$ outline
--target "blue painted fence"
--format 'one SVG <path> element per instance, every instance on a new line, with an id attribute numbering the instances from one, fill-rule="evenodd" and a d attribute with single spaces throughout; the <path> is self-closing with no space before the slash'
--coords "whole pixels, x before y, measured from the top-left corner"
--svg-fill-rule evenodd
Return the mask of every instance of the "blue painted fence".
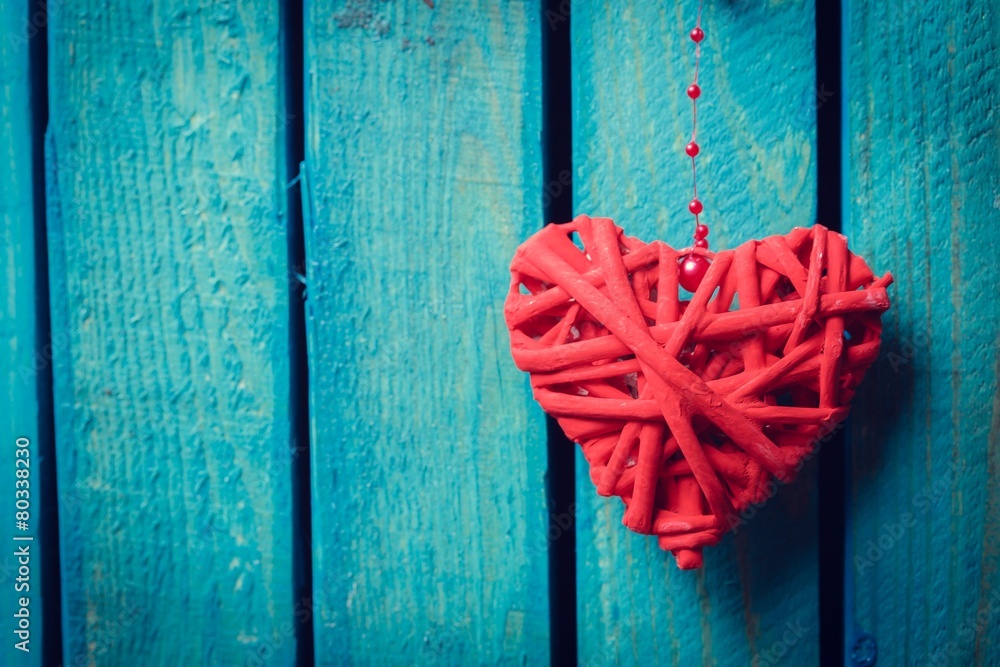
<path id="1" fill-rule="evenodd" d="M 548 470 L 546 422 L 510 357 L 502 313 L 509 259 L 518 243 L 542 225 L 549 205 L 615 217 L 635 236 L 678 241 L 686 226 L 688 105 L 683 97 L 693 58 L 683 27 L 693 23 L 698 3 L 399 0 L 193 2 L 180 0 L 0 0 L 0 236 L 0 543 L 0 665 L 279 665 L 546 664 L 575 655 L 585 665 L 788 665 L 849 664 L 908 665 L 1000 665 L 1000 311 L 995 298 L 1000 222 L 1000 11 L 991 0 L 845 0 L 840 79 L 817 81 L 817 13 L 813 0 L 766 3 L 706 0 L 701 112 L 701 196 L 710 208 L 714 245 L 727 246 L 817 220 L 819 114 L 841 119 L 844 219 L 829 220 L 876 269 L 896 274 L 882 357 L 865 381 L 848 428 L 843 523 L 822 513 L 816 488 L 829 471 L 813 464 L 749 523 L 707 553 L 704 569 L 682 573 L 653 541 L 623 529 L 620 504 L 595 496 L 583 460 L 577 460 L 575 503 L 554 512 L 553 480 L 572 471 Z M 547 183 L 555 158 L 545 104 L 559 105 L 572 137 L 571 177 Z M 820 597 L 822 546 L 844 545 L 840 601 Z M 569 572 L 577 601 L 550 594 Z M 846 618 L 841 636 L 822 635 L 832 613 Z M 571 65 L 557 67 L 552 44 L 568 44 Z M 555 547 L 574 535 L 575 561 Z"/>

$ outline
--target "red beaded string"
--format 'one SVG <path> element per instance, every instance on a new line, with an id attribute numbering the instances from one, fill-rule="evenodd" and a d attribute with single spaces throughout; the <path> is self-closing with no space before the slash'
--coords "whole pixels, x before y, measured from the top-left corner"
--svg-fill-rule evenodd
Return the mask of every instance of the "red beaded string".
<path id="1" fill-rule="evenodd" d="M 697 100 L 701 94 L 701 89 L 698 83 L 701 51 L 701 43 L 705 36 L 701 27 L 702 1 L 699 0 L 696 25 L 688 34 L 695 43 L 695 63 L 693 83 L 687 88 L 687 95 L 692 101 L 692 130 L 691 141 L 685 146 L 685 152 L 692 160 L 693 197 L 687 208 L 695 217 L 694 248 L 708 249 L 709 245 L 707 238 L 709 231 L 708 227 L 700 222 L 700 215 L 703 210 L 703 203 L 698 199 L 696 158 L 700 151 L 697 141 Z M 696 290 L 708 269 L 710 262 L 705 256 L 692 253 L 681 258 L 679 270 L 680 285 L 691 292 Z"/>

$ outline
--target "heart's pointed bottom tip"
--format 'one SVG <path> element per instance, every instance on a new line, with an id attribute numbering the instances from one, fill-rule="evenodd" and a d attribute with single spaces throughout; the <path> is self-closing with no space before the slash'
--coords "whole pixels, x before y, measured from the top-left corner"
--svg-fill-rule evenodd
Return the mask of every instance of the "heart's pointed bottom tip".
<path id="1" fill-rule="evenodd" d="M 703 564 L 703 555 L 701 549 L 693 550 L 681 549 L 672 551 L 676 560 L 677 566 L 682 570 L 689 570 L 701 568 Z"/>

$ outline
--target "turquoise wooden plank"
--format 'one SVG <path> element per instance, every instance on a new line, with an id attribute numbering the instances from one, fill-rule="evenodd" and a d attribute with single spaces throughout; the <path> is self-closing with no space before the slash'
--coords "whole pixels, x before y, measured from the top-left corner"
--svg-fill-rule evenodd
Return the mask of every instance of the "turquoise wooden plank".
<path id="1" fill-rule="evenodd" d="M 1000 661 L 1000 404 L 998 400 L 1000 308 L 996 301 L 996 249 L 1000 241 L 1000 126 L 997 119 L 1000 97 L 1000 11 L 990 0 L 921 3 L 908 0 L 885 3 L 851 0 L 848 15 L 848 132 L 850 199 L 846 208 L 852 245 L 869 256 L 873 266 L 894 272 L 893 307 L 886 315 L 882 356 L 858 399 L 852 427 L 851 541 L 847 566 L 855 586 L 847 604 L 855 616 L 855 631 L 872 633 L 878 644 L 878 665 L 997 665 Z"/>
<path id="2" fill-rule="evenodd" d="M 44 356 L 38 344 L 35 245 L 35 219 L 33 145 L 34 136 L 29 44 L 32 27 L 29 3 L 2 2 L 0 6 L 0 106 L 4 110 L 0 127 L 0 162 L 4 167 L 0 181 L 0 245 L 3 249 L 3 262 L 0 271 L 0 370 L 0 452 L 4 461 L 0 479 L 0 517 L 0 554 L 0 615 L 4 640 L 0 645 L 0 664 L 15 666 L 42 665 L 43 635 L 42 621 L 44 600 L 41 595 L 41 562 L 44 545 L 40 539 L 42 490 L 47 481 L 41 475 L 40 449 L 45 431 L 40 428 L 39 371 L 45 368 Z M 29 532 L 15 530 L 15 491 L 28 491 Z M 13 553 L 24 546 L 30 552 L 29 579 L 18 582 L 20 563 Z M 26 449 L 27 485 L 22 479 L 19 490 L 14 460 L 17 449 Z M 28 636 L 15 637 L 16 614 L 28 613 Z M 18 545 L 11 538 L 15 535 L 34 539 Z M 16 447 L 21 437 L 31 444 L 23 448 Z M 21 598 L 28 599 L 27 612 L 21 611 Z"/>
<path id="3" fill-rule="evenodd" d="M 512 364 L 502 310 L 514 247 L 542 224 L 540 69 L 541 7 L 535 2 L 352 3 L 306 2 L 306 152 L 311 191 L 306 231 L 313 452 L 313 518 L 317 664 L 547 664 L 549 660 L 545 496 L 545 426 L 525 378 Z"/>
<path id="4" fill-rule="evenodd" d="M 597 497 L 583 456 L 577 456 L 579 657 L 581 664 L 710 664 L 725 665 L 814 664 L 818 663 L 817 514 L 814 466 L 805 468 L 793 486 L 785 487 L 740 530 L 706 552 L 702 571 L 679 571 L 670 555 L 660 551 L 654 538 L 632 534 L 621 525 L 623 507 L 619 501 Z M 660 238 L 680 248 L 689 243 L 693 223 L 686 207 L 691 195 L 690 161 L 683 152 L 691 131 L 690 102 L 684 93 L 691 80 L 695 57 L 687 32 L 695 24 L 696 2 L 660 3 L 630 2 L 572 4 L 575 211 L 616 218 L 630 235 L 648 240 Z M 811 0 L 782 3 L 706 3 L 699 108 L 699 194 L 707 209 L 702 219 L 710 226 L 712 248 L 733 247 L 751 238 L 814 223 L 816 213 L 814 7 Z"/>
<path id="5" fill-rule="evenodd" d="M 294 663 L 293 585 L 289 448 L 288 296 L 285 203 L 285 133 L 282 96 L 280 3 L 260 0 L 215 5 L 188 1 L 68 0 L 53 13 L 50 34 L 49 234 L 54 336 L 65 336 L 54 366 L 61 522 L 65 665 L 108 664 L 191 665 L 286 665 Z"/>

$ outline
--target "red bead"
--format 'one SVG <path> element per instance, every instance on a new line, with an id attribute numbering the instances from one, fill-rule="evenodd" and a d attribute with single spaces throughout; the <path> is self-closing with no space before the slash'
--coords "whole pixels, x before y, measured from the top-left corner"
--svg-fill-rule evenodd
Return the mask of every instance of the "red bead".
<path id="1" fill-rule="evenodd" d="M 700 255 L 691 254 L 682 258 L 679 269 L 679 281 L 681 286 L 690 292 L 695 292 L 703 279 L 710 265 L 710 261 L 706 258 Z"/>
<path id="2" fill-rule="evenodd" d="M 701 42 L 704 37 L 704 33 L 700 27 L 696 27 L 690 31 L 690 37 L 693 41 L 697 43 Z"/>
<path id="3" fill-rule="evenodd" d="M 696 227 L 694 237 L 696 240 L 703 239 L 707 237 L 709 233 L 709 229 L 707 225 L 702 224 L 698 224 Z"/>
<path id="4" fill-rule="evenodd" d="M 703 210 L 703 206 L 699 199 L 692 199 L 688 207 L 690 212 L 696 215 L 700 214 Z"/>
<path id="5" fill-rule="evenodd" d="M 707 239 L 703 238 L 695 239 L 694 246 L 695 248 L 699 248 L 708 249 L 709 243 Z"/>
<path id="6" fill-rule="evenodd" d="M 686 146 L 685 151 L 687 155 L 693 158 L 699 154 L 699 148 L 698 144 L 694 142 L 691 142 Z"/>
<path id="7" fill-rule="evenodd" d="M 697 99 L 700 95 L 701 91 L 700 87 L 696 84 L 691 84 L 687 90 L 687 95 L 692 99 Z"/>

